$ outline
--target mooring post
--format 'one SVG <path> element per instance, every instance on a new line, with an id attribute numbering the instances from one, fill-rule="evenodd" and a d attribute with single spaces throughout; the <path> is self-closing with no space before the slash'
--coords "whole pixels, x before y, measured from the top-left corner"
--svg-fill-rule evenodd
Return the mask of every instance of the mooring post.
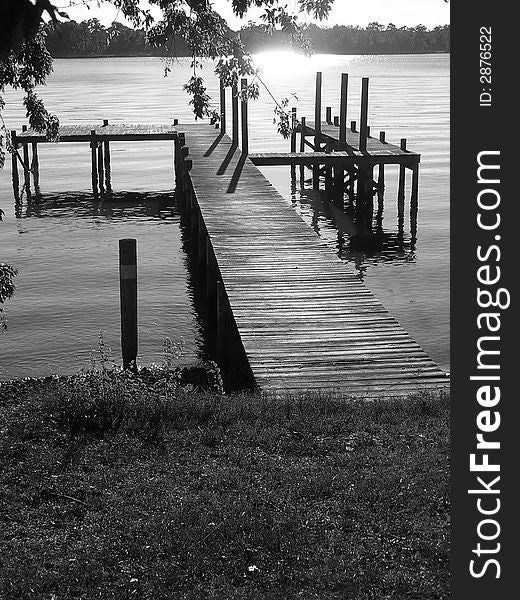
<path id="1" fill-rule="evenodd" d="M 341 78 L 340 102 L 340 106 L 339 127 L 340 127 L 339 138 L 340 142 L 346 143 L 347 139 L 347 112 L 348 90 L 348 73 L 342 73 Z"/>
<path id="2" fill-rule="evenodd" d="M 232 90 L 232 145 L 237 148 L 238 142 L 239 116 L 238 114 L 239 110 L 238 87 L 237 82 L 233 82 L 231 90 Z"/>
<path id="3" fill-rule="evenodd" d="M 137 252 L 135 239 L 119 239 L 120 299 L 121 321 L 121 343 L 123 363 L 123 369 L 137 370 L 137 366 L 136 362 L 138 346 L 137 293 Z"/>
<path id="4" fill-rule="evenodd" d="M 248 87 L 248 83 L 246 78 L 241 78 L 241 123 L 242 145 L 242 153 L 247 155 L 249 151 L 248 117 L 248 99 L 247 95 Z"/>
<path id="5" fill-rule="evenodd" d="M 16 130 L 11 130 L 11 142 L 13 151 L 11 155 L 12 175 L 13 190 L 14 194 L 15 200 L 19 201 L 19 183 L 18 164 L 17 141 L 17 137 Z"/>
<path id="6" fill-rule="evenodd" d="M 412 182 L 410 206 L 410 220 L 412 229 L 417 226 L 418 200 L 419 169 L 419 165 L 417 162 L 412 168 Z"/>
<path id="7" fill-rule="evenodd" d="M 220 130 L 222 134 L 226 134 L 226 89 L 222 78 L 219 79 L 220 93 Z"/>
<path id="8" fill-rule="evenodd" d="M 90 140 L 91 154 L 91 165 L 92 185 L 93 193 L 96 198 L 98 194 L 98 185 L 97 162 L 97 154 L 96 156 L 97 144 L 96 134 L 95 130 L 91 130 L 90 134 L 91 142 Z"/>
<path id="9" fill-rule="evenodd" d="M 326 123 L 328 124 L 332 124 L 332 107 L 328 106 L 327 108 L 326 106 Z"/>
<path id="10" fill-rule="evenodd" d="M 356 132 L 356 128 L 357 124 L 355 120 L 353 121 L 351 121 L 350 128 L 352 132 Z"/>
<path id="11" fill-rule="evenodd" d="M 104 171 L 105 187 L 107 192 L 112 192 L 111 181 L 111 164 L 110 147 L 110 143 L 108 139 L 103 142 L 104 148 Z M 103 127 L 108 127 L 109 123 L 108 119 L 103 119 Z M 173 123 L 175 124 L 176 119 Z"/>
<path id="12" fill-rule="evenodd" d="M 368 101 L 369 78 L 362 78 L 361 103 L 360 126 L 359 151 L 366 152 L 367 145 L 368 129 Z"/>
<path id="13" fill-rule="evenodd" d="M 339 116 L 334 116 L 334 121 L 333 119 L 334 126 L 339 127 Z"/>
<path id="14" fill-rule="evenodd" d="M 23 142 L 23 151 L 24 173 L 24 180 L 26 192 L 28 199 L 31 195 L 30 178 L 30 172 L 29 153 L 28 146 L 27 142 Z M 22 128 L 22 132 L 27 132 L 27 126 L 23 124 Z"/>

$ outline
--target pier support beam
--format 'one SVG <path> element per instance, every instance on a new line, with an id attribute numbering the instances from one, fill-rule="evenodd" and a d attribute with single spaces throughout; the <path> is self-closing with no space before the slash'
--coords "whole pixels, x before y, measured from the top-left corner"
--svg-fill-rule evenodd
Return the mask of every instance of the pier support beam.
<path id="1" fill-rule="evenodd" d="M 18 163 L 17 140 L 16 131 L 11 129 L 11 143 L 13 147 L 13 151 L 11 155 L 12 177 L 13 190 L 14 194 L 15 201 L 19 201 L 20 197 L 19 184 Z"/>
<path id="2" fill-rule="evenodd" d="M 91 156 L 91 172 L 92 188 L 94 196 L 97 198 L 98 194 L 98 183 L 97 160 L 97 141 L 96 134 L 95 130 L 91 130 L 90 134 L 91 142 L 90 140 Z"/>
<path id="3" fill-rule="evenodd" d="M 33 179 L 33 185 L 35 194 L 38 198 L 41 195 L 39 179 L 39 168 L 38 147 L 36 142 L 32 142 L 32 153 L 31 168 Z"/>
<path id="4" fill-rule="evenodd" d="M 24 174 L 24 183 L 27 196 L 28 200 L 31 196 L 30 173 L 29 151 L 27 142 L 23 142 L 23 152 Z M 27 126 L 23 124 L 22 128 L 22 132 L 27 132 Z"/>
<path id="5" fill-rule="evenodd" d="M 104 173 L 105 187 L 106 191 L 110 193 L 112 192 L 111 179 L 111 164 L 110 147 L 110 143 L 107 139 L 103 142 L 104 158 Z M 103 128 L 109 125 L 108 119 L 103 119 Z"/>

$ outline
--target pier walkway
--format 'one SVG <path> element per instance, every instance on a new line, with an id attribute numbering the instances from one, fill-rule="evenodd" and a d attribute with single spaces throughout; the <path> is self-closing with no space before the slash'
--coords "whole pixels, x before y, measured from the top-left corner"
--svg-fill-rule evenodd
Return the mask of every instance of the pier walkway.
<path id="1" fill-rule="evenodd" d="M 228 136 L 207 125 L 177 125 L 178 132 L 184 133 L 186 147 L 177 147 L 185 159 L 177 161 L 178 174 L 190 199 L 186 204 L 198 220 L 197 234 L 217 267 L 217 278 L 221 280 L 230 309 L 257 386 L 262 390 L 278 393 L 285 391 L 330 390 L 362 397 L 407 395 L 418 390 L 447 388 L 449 381 L 445 373 L 436 365 L 388 312 L 348 266 L 333 253 L 295 212 L 249 159 L 233 144 Z"/>

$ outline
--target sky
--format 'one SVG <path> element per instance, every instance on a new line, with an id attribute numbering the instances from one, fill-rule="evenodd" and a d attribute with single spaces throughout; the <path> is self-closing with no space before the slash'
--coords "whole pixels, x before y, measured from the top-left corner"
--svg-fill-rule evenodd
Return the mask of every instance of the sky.
<path id="1" fill-rule="evenodd" d="M 331 26 L 336 24 L 347 25 L 354 25 L 365 27 L 368 23 L 376 21 L 385 25 L 392 23 L 398 27 L 405 26 L 414 26 L 421 24 L 429 28 L 449 23 L 450 18 L 449 11 L 451 5 L 443 0 L 335 0 L 333 8 L 327 21 L 322 23 Z M 90 2 L 91 7 L 89 11 L 85 6 L 67 7 L 68 0 L 57 0 L 55 4 L 63 7 L 72 19 L 79 21 L 96 17 L 107 27 L 115 20 L 123 21 L 114 5 L 107 3 L 102 3 L 99 9 L 94 2 Z M 230 0 L 213 0 L 214 9 L 225 18 L 233 29 L 237 29 L 249 20 L 254 20 L 259 13 L 252 10 L 247 14 L 245 19 L 241 21 L 232 14 Z M 290 10 L 297 8 L 297 0 L 285 0 Z M 311 22 L 311 18 L 307 17 L 302 21 Z"/>

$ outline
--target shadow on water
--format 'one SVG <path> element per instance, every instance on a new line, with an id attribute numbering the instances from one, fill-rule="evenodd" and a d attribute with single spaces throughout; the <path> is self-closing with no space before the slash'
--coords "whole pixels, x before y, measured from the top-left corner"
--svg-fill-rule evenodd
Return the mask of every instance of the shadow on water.
<path id="1" fill-rule="evenodd" d="M 120 192 L 107 195 L 101 199 L 94 199 L 92 193 L 70 192 L 47 194 L 36 199 L 30 199 L 24 203 L 18 202 L 15 206 L 15 215 L 17 219 L 32 218 L 95 217 L 101 217 L 107 220 L 127 220 L 131 219 L 146 220 L 165 219 L 170 217 L 175 205 L 172 191 L 163 192 Z"/>
<path id="2" fill-rule="evenodd" d="M 411 216 L 410 231 L 405 230 L 402 200 L 398 199 L 401 205 L 395 224 L 384 219 L 385 209 L 384 188 L 374 189 L 373 196 L 364 198 L 357 190 L 339 197 L 322 189 L 314 189 L 312 177 L 306 177 L 306 172 L 302 170 L 298 179 L 292 172 L 290 194 L 291 205 L 319 236 L 328 242 L 340 258 L 351 264 L 357 270 L 359 277 L 363 279 L 367 266 L 379 263 L 412 263 L 416 260 L 417 228 L 416 214 Z"/>
<path id="3" fill-rule="evenodd" d="M 206 242 L 201 244 L 201 239 L 206 239 L 205 232 L 200 231 L 201 224 L 194 212 L 189 209 L 189 193 L 177 188 L 175 192 L 176 205 L 180 218 L 181 242 L 186 257 L 187 277 L 188 283 L 193 295 L 193 303 L 197 321 L 202 335 L 202 341 L 198 349 L 198 358 L 205 361 L 210 360 L 214 361 L 219 365 L 226 391 L 255 388 L 255 382 L 235 323 L 227 299 L 221 299 L 221 318 L 225 319 L 225 326 L 220 325 L 221 332 L 217 332 L 218 324 L 217 282 L 222 279 L 211 248 Z M 217 340 L 220 334 L 222 340 Z"/>

